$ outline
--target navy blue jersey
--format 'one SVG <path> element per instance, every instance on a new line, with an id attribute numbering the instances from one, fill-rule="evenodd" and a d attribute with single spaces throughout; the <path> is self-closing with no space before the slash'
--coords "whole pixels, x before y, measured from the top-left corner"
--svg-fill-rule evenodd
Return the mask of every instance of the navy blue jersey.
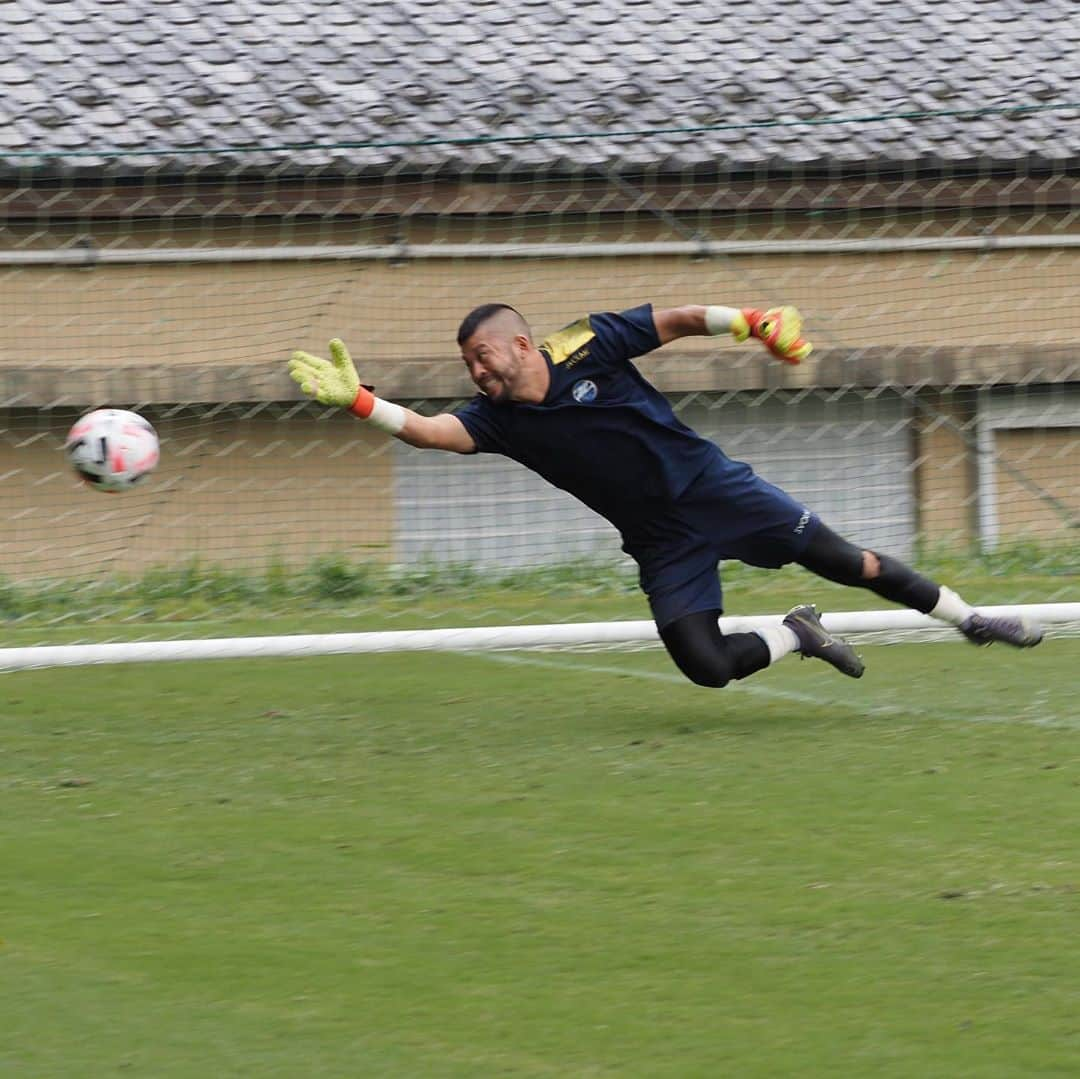
<path id="1" fill-rule="evenodd" d="M 479 394 L 456 413 L 481 452 L 497 453 L 513 458 L 600 513 L 625 532 L 640 521 L 661 515 L 710 465 L 732 465 L 716 446 L 679 422 L 666 398 L 637 371 L 630 360 L 660 347 L 650 304 L 617 313 L 592 314 L 551 335 L 538 346 L 549 366 L 550 384 L 545 400 L 537 405 L 517 402 L 497 403 Z"/>

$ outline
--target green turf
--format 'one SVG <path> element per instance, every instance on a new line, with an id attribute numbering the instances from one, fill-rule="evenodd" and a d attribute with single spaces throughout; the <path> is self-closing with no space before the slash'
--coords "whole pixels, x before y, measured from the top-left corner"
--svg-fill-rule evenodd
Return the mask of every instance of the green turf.
<path id="1" fill-rule="evenodd" d="M 712 692 L 682 683 L 661 653 L 435 655 L 95 668 L 4 674 L 0 804 L 0 1074 L 5 1076 L 297 1076 L 990 1077 L 1074 1076 L 1080 1053 L 1080 868 L 1080 718 L 1075 700 L 1077 641 L 1053 639 L 1029 654 L 951 644 L 865 648 L 868 675 L 854 683 L 817 664 L 791 659 L 739 686 Z"/>
<path id="2" fill-rule="evenodd" d="M 350 569 L 332 561 L 321 566 L 321 573 L 291 571 L 284 582 L 197 568 L 147 573 L 141 580 L 12 585 L 0 579 L 0 646 L 324 632 L 338 632 L 649 619 L 648 605 L 627 567 L 586 564 L 525 571 L 501 579 L 465 566 L 377 578 L 361 563 Z M 1074 602 L 1080 592 L 1079 564 L 1069 548 L 1055 560 L 1033 554 L 1030 566 L 988 560 L 935 557 L 925 568 L 935 579 L 953 586 L 974 604 Z M 878 610 L 891 606 L 869 591 L 835 585 L 792 565 L 776 572 L 725 562 L 722 571 L 726 614 L 743 615 L 783 612 L 799 602 L 816 602 L 822 610 Z"/>

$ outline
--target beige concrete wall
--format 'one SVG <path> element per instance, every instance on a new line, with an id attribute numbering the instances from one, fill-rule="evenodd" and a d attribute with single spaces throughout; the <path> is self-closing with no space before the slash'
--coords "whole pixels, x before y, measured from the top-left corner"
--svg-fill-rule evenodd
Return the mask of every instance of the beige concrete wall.
<path id="1" fill-rule="evenodd" d="M 679 342 L 679 352 L 700 360 L 692 388 L 736 388 L 743 385 L 875 384 L 880 381 L 976 383 L 995 377 L 1034 379 L 1041 364 L 1056 376 L 1078 365 L 1065 346 L 1080 336 L 1080 249 L 831 255 L 792 254 L 714 258 L 666 257 L 531 260 L 341 261 L 66 267 L 0 267 L 0 305 L 7 330 L 0 343 L 0 401 L 93 403 L 98 400 L 197 400 L 292 399 L 296 392 L 282 370 L 292 348 L 323 349 L 330 336 L 344 336 L 368 377 L 387 394 L 454 395 L 468 390 L 453 338 L 462 315 L 478 303 L 496 299 L 520 307 L 541 336 L 590 310 L 615 309 L 650 300 L 660 307 L 700 301 L 763 305 L 783 300 L 802 307 L 818 352 L 804 368 L 770 370 L 755 353 L 702 339 Z M 666 238 L 654 219 L 541 220 L 532 222 L 431 220 L 409 226 L 411 242 L 624 241 Z M 394 234 L 388 223 L 256 229 L 242 226 L 185 232 L 172 221 L 163 236 L 135 227 L 94 236 L 101 247 L 306 243 L 388 243 Z M 902 217 L 794 227 L 740 221 L 709 229 L 716 239 L 856 238 L 898 232 Z M 67 242 L 74 237 L 39 231 L 21 239 L 22 247 Z M 910 236 L 947 231 L 949 220 L 908 223 Z M 1069 219 L 1036 223 L 1043 232 L 1077 227 Z M 1018 231 L 1028 218 L 1021 218 L 995 231 Z M 975 218 L 963 218 L 965 235 L 978 228 Z"/>
<path id="2" fill-rule="evenodd" d="M 1080 426 L 1073 428 L 1029 429 L 1004 429 L 995 432 L 995 449 L 1001 461 L 1015 469 L 1016 473 L 1003 466 L 995 471 L 998 521 L 1002 541 L 1028 539 L 1045 541 L 1062 540 L 1077 535 L 1066 523 L 1070 515 L 1073 522 L 1080 520 Z"/>
<path id="3" fill-rule="evenodd" d="M 341 553 L 354 560 L 393 561 L 392 442 L 342 414 L 280 418 L 269 410 L 248 419 L 232 411 L 211 418 L 193 411 L 169 418 L 152 416 L 163 439 L 163 464 L 147 486 L 122 495 L 105 495 L 85 487 L 69 472 L 60 450 L 71 413 L 5 412 L 0 437 L 0 514 L 3 520 L 4 575 L 21 580 L 109 573 L 137 575 L 154 566 L 179 566 L 196 559 L 208 566 L 252 571 L 276 563 L 300 568 L 320 554 Z M 919 532 L 934 545 L 963 545 L 974 537 L 975 486 L 973 461 L 952 423 L 970 431 L 970 397 L 930 394 L 913 435 Z M 1043 491 L 1074 511 L 1080 502 L 1080 429 L 998 430 L 997 453 Z M 1058 513 L 1028 485 L 997 468 L 1000 538 L 1053 541 L 1071 536 Z"/>
<path id="4" fill-rule="evenodd" d="M 426 260 L 396 265 L 386 262 L 288 262 L 169 266 L 100 266 L 90 269 L 25 267 L 0 271 L 7 331 L 0 346 L 0 364 L 22 365 L 32 358 L 61 374 L 69 365 L 271 363 L 293 347 L 317 347 L 334 334 L 344 336 L 372 367 L 434 357 L 456 358 L 455 331 L 462 316 L 478 303 L 497 300 L 519 306 L 540 336 L 591 310 L 612 310 L 647 301 L 662 306 L 714 301 L 756 306 L 780 301 L 798 304 L 808 314 L 808 328 L 824 347 L 914 346 L 1056 345 L 1080 331 L 1080 316 L 1069 302 L 1080 286 L 1080 251 L 1035 252 L 862 255 L 774 255 L 699 262 L 683 257 L 528 260 Z M 709 351 L 709 341 L 686 344 Z"/>
<path id="5" fill-rule="evenodd" d="M 14 578 L 57 577 L 95 573 L 139 574 L 152 566 L 181 564 L 194 560 L 222 568 L 255 569 L 276 562 L 289 566 L 305 565 L 320 554 L 343 553 L 354 559 L 388 560 L 392 555 L 393 501 L 387 496 L 392 480 L 387 438 L 346 416 L 327 414 L 326 419 L 294 418 L 286 422 L 267 414 L 247 419 L 236 416 L 153 418 L 162 439 L 162 464 L 147 485 L 122 494 L 104 494 L 86 487 L 68 469 L 60 449 L 71 415 L 8 413 L 0 437 L 0 514 L 3 520 L 3 573 Z"/>
<path id="6" fill-rule="evenodd" d="M 917 525 L 921 536 L 930 546 L 957 546 L 974 539 L 976 532 L 976 471 L 969 441 L 974 439 L 975 399 L 971 392 L 926 391 L 920 395 L 921 410 L 916 410 L 913 426 L 913 447 L 918 518 Z"/>

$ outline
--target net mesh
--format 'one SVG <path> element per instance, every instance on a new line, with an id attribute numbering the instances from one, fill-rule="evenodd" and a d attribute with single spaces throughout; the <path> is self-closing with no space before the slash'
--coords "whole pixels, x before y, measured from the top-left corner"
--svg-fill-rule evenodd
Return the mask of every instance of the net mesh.
<path id="1" fill-rule="evenodd" d="M 698 303 L 799 306 L 816 352 L 799 368 L 770 362 L 760 349 L 712 339 L 681 339 L 637 364 L 672 400 L 681 419 L 803 501 L 849 539 L 990 591 L 995 602 L 1074 601 L 1080 558 L 1080 377 L 1074 342 L 1080 333 L 1080 183 L 1065 170 L 960 173 L 735 175 L 492 174 L 290 177 L 284 168 L 165 176 L 63 178 L 45 161 L 4 182 L 0 200 L 0 285 L 7 331 L 0 343 L 0 497 L 6 528 L 0 605 L 9 625 L 45 639 L 121 624 L 127 637 L 171 621 L 188 633 L 216 633 L 223 618 L 252 616 L 286 630 L 312 612 L 342 614 L 376 628 L 402 620 L 535 621 L 646 616 L 630 566 L 607 522 L 514 463 L 488 455 L 466 458 L 414 450 L 344 415 L 302 401 L 284 366 L 294 348 L 325 353 L 328 338 L 342 336 L 377 393 L 428 414 L 452 409 L 472 394 L 454 342 L 459 319 L 475 305 L 497 299 L 523 310 L 538 339 L 591 311 Z M 64 433 L 79 414 L 97 405 L 133 408 L 153 421 L 162 439 L 162 465 L 146 488 L 111 497 L 83 488 L 61 456 Z M 724 577 L 776 609 L 755 576 L 729 566 Z"/>

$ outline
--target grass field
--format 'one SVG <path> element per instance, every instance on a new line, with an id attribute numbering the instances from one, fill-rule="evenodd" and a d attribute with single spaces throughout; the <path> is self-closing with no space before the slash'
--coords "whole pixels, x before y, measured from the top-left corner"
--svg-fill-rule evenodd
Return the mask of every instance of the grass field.
<path id="1" fill-rule="evenodd" d="M 1075 640 L 1051 640 L 1030 654 L 952 644 L 866 647 L 868 675 L 857 683 L 795 658 L 723 692 L 685 684 L 661 653 L 422 655 L 78 669 L 4 674 L 0 894 L 0 1074 L 15 1076 L 644 1076 L 993 1076 L 1074 1076 L 1080 1055 L 1080 864 L 1080 739 Z"/>
<path id="2" fill-rule="evenodd" d="M 148 639 L 550 623 L 649 618 L 649 609 L 631 565 L 574 563 L 500 575 L 469 566 L 374 568 L 364 562 L 329 557 L 306 566 L 247 573 L 198 564 L 146 572 L 142 577 L 13 582 L 0 577 L 0 644 L 11 646 L 115 640 Z M 983 555 L 928 555 L 918 561 L 921 570 L 978 604 L 1072 602 L 1080 595 L 1080 545 L 1061 545 L 1050 549 L 1023 545 Z M 833 585 L 793 565 L 776 572 L 727 562 L 722 568 L 726 614 L 743 615 L 784 612 L 797 602 L 816 601 L 824 611 L 879 609 L 889 605 L 869 592 Z"/>

